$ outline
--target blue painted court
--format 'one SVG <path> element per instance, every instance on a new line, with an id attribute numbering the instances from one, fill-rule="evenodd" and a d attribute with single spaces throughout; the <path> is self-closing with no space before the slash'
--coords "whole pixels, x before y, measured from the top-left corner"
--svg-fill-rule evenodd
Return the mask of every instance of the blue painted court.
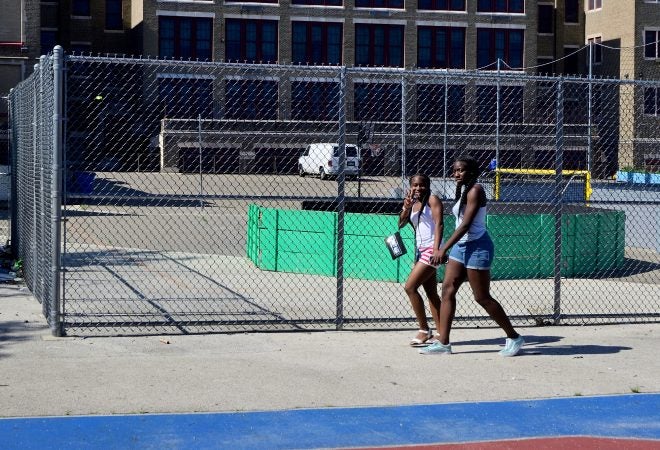
<path id="1" fill-rule="evenodd" d="M 388 407 L 310 409 L 259 412 L 50 417 L 0 419 L 0 449 L 87 449 L 92 448 L 115 449 L 137 448 L 152 449 L 203 449 L 207 448 L 262 449 L 423 446 L 429 448 L 435 445 L 517 440 L 515 445 L 500 448 L 521 448 L 526 439 L 579 437 L 624 439 L 636 444 L 635 448 L 660 448 L 660 394 L 633 394 L 614 396 L 580 397 L 523 401 L 434 404 Z M 597 445 L 584 445 L 579 448 L 604 448 Z"/>

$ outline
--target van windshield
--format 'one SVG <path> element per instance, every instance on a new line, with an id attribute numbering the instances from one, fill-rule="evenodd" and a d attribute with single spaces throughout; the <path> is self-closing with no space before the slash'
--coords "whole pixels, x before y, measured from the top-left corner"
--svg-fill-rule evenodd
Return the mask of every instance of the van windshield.
<path id="1" fill-rule="evenodd" d="M 354 158 L 358 157 L 358 150 L 356 146 L 351 145 L 347 145 L 346 148 L 346 157 L 354 157 Z M 333 154 L 334 158 L 339 156 L 339 147 L 335 145 Z"/>

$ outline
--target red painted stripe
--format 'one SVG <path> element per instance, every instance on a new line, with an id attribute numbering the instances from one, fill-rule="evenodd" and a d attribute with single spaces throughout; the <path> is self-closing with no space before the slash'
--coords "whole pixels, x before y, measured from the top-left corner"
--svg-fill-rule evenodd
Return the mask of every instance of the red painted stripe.
<path id="1" fill-rule="evenodd" d="M 562 450 L 566 449 L 591 450 L 660 450 L 660 440 L 652 440 L 617 438 L 583 437 L 558 437 L 556 438 L 540 438 L 479 442 L 445 444 L 373 447 L 358 448 L 353 450 L 366 450 L 375 448 L 393 450 L 513 450 L 533 449 L 538 450 Z"/>

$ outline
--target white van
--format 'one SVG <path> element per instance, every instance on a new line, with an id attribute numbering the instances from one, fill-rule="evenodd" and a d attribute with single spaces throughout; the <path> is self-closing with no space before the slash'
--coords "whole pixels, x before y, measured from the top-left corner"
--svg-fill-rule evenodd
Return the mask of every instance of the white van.
<path id="1" fill-rule="evenodd" d="M 339 145 L 336 143 L 313 143 L 308 145 L 298 161 L 299 176 L 303 177 L 307 174 L 318 174 L 321 179 L 325 179 L 330 175 L 336 176 L 339 171 Z M 346 175 L 358 175 L 360 160 L 358 146 L 351 144 L 346 144 Z"/>

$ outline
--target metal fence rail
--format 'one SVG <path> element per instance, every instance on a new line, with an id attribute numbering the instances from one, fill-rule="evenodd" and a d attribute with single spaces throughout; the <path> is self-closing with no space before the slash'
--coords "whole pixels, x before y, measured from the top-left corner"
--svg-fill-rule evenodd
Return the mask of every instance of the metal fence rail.
<path id="1" fill-rule="evenodd" d="M 398 210 L 410 176 L 420 171 L 431 175 L 433 191 L 445 200 L 449 212 L 456 188 L 449 175 L 454 158 L 465 153 L 484 163 L 482 181 L 490 193 L 489 228 L 496 245 L 492 291 L 517 324 L 657 321 L 660 317 L 660 186 L 651 183 L 659 173 L 645 172 L 645 184 L 621 181 L 653 160 L 660 146 L 658 115 L 651 113 L 649 91 L 660 89 L 660 82 L 538 76 L 510 71 L 467 72 L 239 64 L 68 56 L 59 72 L 58 52 L 43 58 L 34 74 L 11 92 L 12 163 L 15 167 L 17 227 L 12 227 L 29 286 L 41 302 L 55 334 L 186 333 L 410 326 L 415 321 L 402 288 L 413 259 L 391 260 L 381 240 L 395 229 Z M 466 287 L 460 293 L 456 320 L 461 323 L 490 324 Z M 314 156 L 309 145 L 327 142 L 330 153 Z M 446 216 L 448 233 L 453 220 Z"/>

